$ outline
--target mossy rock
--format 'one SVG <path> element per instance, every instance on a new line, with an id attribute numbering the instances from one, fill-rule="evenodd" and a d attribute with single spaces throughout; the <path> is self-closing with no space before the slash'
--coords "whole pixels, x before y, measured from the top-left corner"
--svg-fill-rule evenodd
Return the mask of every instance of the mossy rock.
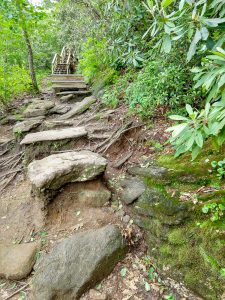
<path id="1" fill-rule="evenodd" d="M 154 217 L 164 224 L 169 225 L 174 225 L 181 224 L 189 215 L 190 210 L 188 204 L 183 203 L 172 197 L 167 193 L 157 188 L 147 188 L 140 198 L 136 201 L 135 209 L 138 214 L 150 217 Z"/>

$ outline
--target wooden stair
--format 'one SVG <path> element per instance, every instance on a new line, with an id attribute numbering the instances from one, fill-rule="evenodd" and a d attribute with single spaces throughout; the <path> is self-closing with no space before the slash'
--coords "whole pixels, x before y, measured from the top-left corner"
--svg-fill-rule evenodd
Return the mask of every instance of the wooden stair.
<path id="1" fill-rule="evenodd" d="M 52 64 L 52 76 L 51 76 L 53 92 L 57 95 L 63 95 L 72 94 L 80 96 L 85 96 L 90 94 L 87 85 L 83 76 L 79 74 L 71 74 L 75 67 L 75 63 L 73 54 L 71 49 L 67 48 L 68 47 L 63 47 L 61 55 L 55 54 Z"/>

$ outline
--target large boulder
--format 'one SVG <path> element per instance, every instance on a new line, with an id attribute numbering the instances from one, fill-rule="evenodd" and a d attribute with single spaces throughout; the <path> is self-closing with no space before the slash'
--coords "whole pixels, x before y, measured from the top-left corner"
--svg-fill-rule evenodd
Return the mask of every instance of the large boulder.
<path id="1" fill-rule="evenodd" d="M 0 244 L 0 277 L 13 280 L 20 280 L 27 277 L 30 273 L 34 265 L 37 251 L 41 248 L 39 243 L 28 243 L 26 244 Z"/>
<path id="2" fill-rule="evenodd" d="M 77 102 L 71 110 L 67 113 L 61 116 L 60 115 L 60 119 L 65 119 L 63 120 L 69 119 L 75 116 L 76 115 L 82 114 L 85 111 L 94 103 L 95 103 L 97 99 L 93 96 L 88 97 L 84 98 L 81 102 Z"/>
<path id="3" fill-rule="evenodd" d="M 47 100 L 49 101 L 45 101 L 40 99 L 34 99 L 32 103 L 27 107 L 23 114 L 24 117 L 29 118 L 41 116 L 44 116 L 48 114 L 50 109 L 54 107 L 54 102 Z"/>
<path id="4" fill-rule="evenodd" d="M 66 128 L 54 130 L 49 130 L 38 132 L 27 134 L 20 144 L 23 145 L 29 144 L 33 144 L 39 142 L 59 141 L 60 140 L 69 140 L 88 135 L 86 130 L 85 127 L 74 127 L 72 128 Z"/>
<path id="5" fill-rule="evenodd" d="M 100 229 L 78 233 L 71 237 L 66 239 L 54 247 L 50 253 L 40 259 L 32 284 L 33 298 L 35 300 L 63 300 L 80 299 L 80 297 L 85 291 L 94 286 L 112 271 L 116 264 L 124 255 L 126 251 L 126 247 L 119 229 L 113 225 L 109 225 Z"/>
<path id="6" fill-rule="evenodd" d="M 43 122 L 44 118 L 45 117 L 38 117 L 34 118 L 28 119 L 27 120 L 20 122 L 16 123 L 16 124 L 13 128 L 13 133 L 16 134 L 22 134 L 30 131 L 31 130 L 36 128 Z"/>
<path id="7" fill-rule="evenodd" d="M 81 182 L 94 179 L 97 176 L 104 172 L 107 164 L 107 160 L 98 154 L 89 151 L 83 150 L 85 151 L 72 152 L 68 152 L 51 155 L 45 158 L 40 160 L 36 160 L 29 164 L 28 169 L 28 177 L 32 185 L 33 192 L 41 196 L 42 195 L 46 197 L 51 194 L 54 195 L 57 190 L 67 183 L 76 182 Z"/>

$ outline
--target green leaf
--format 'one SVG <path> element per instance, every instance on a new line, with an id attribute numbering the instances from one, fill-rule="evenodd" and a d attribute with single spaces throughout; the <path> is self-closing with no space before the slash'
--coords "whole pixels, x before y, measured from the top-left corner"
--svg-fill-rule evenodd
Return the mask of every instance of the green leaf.
<path id="1" fill-rule="evenodd" d="M 204 140 L 203 141 L 203 137 L 201 133 L 199 132 L 197 132 L 195 139 L 197 145 L 201 148 L 202 148 Z"/>
<path id="2" fill-rule="evenodd" d="M 123 267 L 120 271 L 121 276 L 124 277 L 126 276 L 127 272 L 127 268 L 125 267 Z"/>
<path id="3" fill-rule="evenodd" d="M 147 292 L 151 290 L 150 284 L 146 281 L 145 282 L 145 289 Z"/>
<path id="4" fill-rule="evenodd" d="M 161 5 L 164 9 L 169 6 L 175 1 L 173 0 L 163 0 L 161 4 Z"/>
<path id="5" fill-rule="evenodd" d="M 200 152 L 201 148 L 199 146 L 195 146 L 195 147 L 192 151 L 192 161 L 196 159 L 196 158 Z"/>
<path id="6" fill-rule="evenodd" d="M 189 115 L 193 115 L 193 110 L 191 106 L 192 105 L 186 104 L 186 109 Z"/>
<path id="7" fill-rule="evenodd" d="M 173 120 L 180 121 L 184 121 L 189 119 L 187 118 L 182 116 L 176 115 L 170 115 L 169 118 Z"/>
<path id="8" fill-rule="evenodd" d="M 168 34 L 163 38 L 162 47 L 162 51 L 166 53 L 169 53 L 171 50 L 171 39 L 169 35 Z"/>
<path id="9" fill-rule="evenodd" d="M 206 214 L 209 212 L 209 207 L 205 205 L 206 206 L 202 207 L 202 211 L 205 215 Z"/>

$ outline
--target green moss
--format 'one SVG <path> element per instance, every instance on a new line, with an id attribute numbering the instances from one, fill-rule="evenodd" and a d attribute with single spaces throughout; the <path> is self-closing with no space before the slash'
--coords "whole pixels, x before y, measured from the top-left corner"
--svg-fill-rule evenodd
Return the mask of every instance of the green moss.
<path id="1" fill-rule="evenodd" d="M 174 254 L 173 250 L 171 246 L 167 244 L 163 244 L 159 249 L 159 251 L 161 254 L 169 257 L 173 255 Z"/>
<path id="2" fill-rule="evenodd" d="M 169 243 L 173 244 L 174 245 L 180 245 L 184 244 L 187 240 L 182 229 L 175 229 L 168 234 L 168 239 Z"/>

